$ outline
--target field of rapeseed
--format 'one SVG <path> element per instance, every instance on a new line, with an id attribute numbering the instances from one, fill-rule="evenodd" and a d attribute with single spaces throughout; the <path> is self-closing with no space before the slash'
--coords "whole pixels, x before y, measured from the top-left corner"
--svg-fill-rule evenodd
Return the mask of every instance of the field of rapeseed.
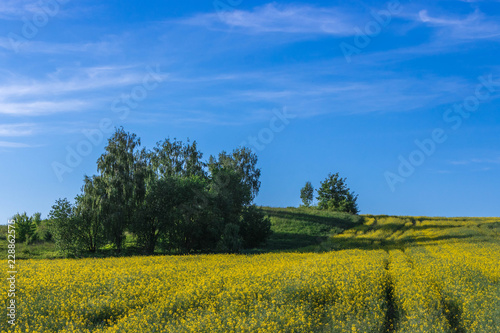
<path id="1" fill-rule="evenodd" d="M 85 259 L 27 260 L 18 262 L 18 278 L 16 287 L 17 317 L 15 326 L 8 325 L 6 316 L 1 321 L 1 332 L 484 332 L 500 333 L 500 247 L 495 220 L 442 220 L 367 217 L 365 224 L 332 237 L 332 244 L 342 244 L 346 248 L 324 253 L 273 253 L 254 255 L 204 255 Z M 6 271 L 1 270 L 0 277 L 4 282 Z M 2 284 L 2 294 L 6 295 L 6 284 Z M 364 249 L 351 249 L 355 244 Z"/>

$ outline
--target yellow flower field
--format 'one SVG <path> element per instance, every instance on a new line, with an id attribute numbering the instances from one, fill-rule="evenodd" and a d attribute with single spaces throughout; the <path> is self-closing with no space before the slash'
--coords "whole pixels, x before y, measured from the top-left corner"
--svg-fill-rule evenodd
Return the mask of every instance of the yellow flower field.
<path id="1" fill-rule="evenodd" d="M 334 237 L 357 237 L 365 240 L 373 234 L 392 239 L 410 237 L 425 240 L 404 248 L 370 249 L 350 249 L 321 253 L 274 253 L 255 255 L 203 255 L 136 257 L 122 258 L 34 260 L 18 261 L 16 300 L 17 308 L 16 326 L 9 325 L 5 316 L 1 322 L 1 332 L 274 332 L 467 332 L 500 333 L 500 243 L 456 238 L 452 241 L 442 239 L 443 228 L 426 228 L 424 222 L 418 222 L 425 227 L 408 230 L 400 229 L 389 235 L 383 233 L 393 221 L 372 221 L 367 218 L 367 226 L 385 226 L 377 231 L 358 232 L 354 235 L 342 234 Z M 402 219 L 398 225 L 409 227 L 415 223 Z M 4 282 L 7 274 L 3 269 L 0 275 Z M 5 282 L 1 294 L 6 295 Z"/>

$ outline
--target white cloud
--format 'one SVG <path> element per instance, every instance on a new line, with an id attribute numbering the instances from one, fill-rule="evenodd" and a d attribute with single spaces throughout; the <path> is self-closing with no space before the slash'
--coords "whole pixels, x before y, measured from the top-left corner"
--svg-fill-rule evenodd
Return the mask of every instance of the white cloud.
<path id="1" fill-rule="evenodd" d="M 187 24 L 198 25 L 216 28 L 222 24 L 228 27 L 241 29 L 253 33 L 267 33 L 271 32 L 288 33 L 315 34 L 322 34 L 342 36 L 346 36 L 354 34 L 353 26 L 351 23 L 351 18 L 349 14 L 340 10 L 331 8 L 320 8 L 303 5 L 279 5 L 275 3 L 271 3 L 260 7 L 257 7 L 250 11 L 238 10 L 217 13 L 201 14 L 182 21 Z"/>
<path id="2" fill-rule="evenodd" d="M 474 158 L 463 160 L 450 161 L 450 164 L 455 165 L 462 165 L 481 164 L 500 164 L 500 157 L 495 157 L 491 158 L 487 157 L 489 158 Z"/>
<path id="3" fill-rule="evenodd" d="M 3 148 L 27 148 L 31 147 L 31 146 L 27 144 L 14 142 L 0 141 L 0 147 Z"/>
<path id="4" fill-rule="evenodd" d="M 44 95 L 62 95 L 62 94 L 96 90 L 107 88 L 118 87 L 141 83 L 147 73 L 145 69 L 141 72 L 127 67 L 110 66 L 108 67 L 92 67 L 72 69 L 68 69 L 62 68 L 53 73 L 48 74 L 46 80 L 35 80 L 21 77 L 17 78 L 16 82 L 12 79 L 0 86 L 0 100 L 15 97 L 30 97 Z"/>
<path id="5" fill-rule="evenodd" d="M 3 114 L 17 116 L 36 116 L 45 115 L 63 112 L 70 112 L 79 111 L 88 107 L 92 104 L 83 100 L 63 100 L 58 102 L 46 101 L 38 101 L 28 102 L 10 103 L 0 102 L 0 114 Z"/>
<path id="6" fill-rule="evenodd" d="M 118 52 L 118 47 L 117 42 L 113 41 L 79 42 L 81 43 L 61 43 L 47 42 L 24 39 L 18 35 L 14 36 L 10 35 L 6 37 L 0 37 L 0 47 L 6 50 L 25 53 L 48 54 L 55 55 L 53 54 L 61 55 L 74 53 L 81 54 L 83 53 L 88 54 L 105 55 Z"/>
<path id="7" fill-rule="evenodd" d="M 486 17 L 484 14 L 477 10 L 474 12 L 463 18 L 459 18 L 450 16 L 430 16 L 427 10 L 421 10 L 418 15 L 420 21 L 428 25 L 438 28 L 443 37 L 451 38 L 457 40 L 491 39 L 495 39 L 500 37 L 500 26 L 497 19 Z"/>
<path id="8" fill-rule="evenodd" d="M 18 20 L 22 18 L 31 19 L 33 18 L 34 14 L 42 13 L 51 17 L 57 15 L 61 15 L 65 6 L 71 1 L 69 0 L 2 0 L 0 3 L 0 19 L 11 20 Z M 78 12 L 82 12 L 81 8 Z"/>
<path id="9" fill-rule="evenodd" d="M 35 4 L 39 1 L 31 0 L 2 0 L 0 3 L 0 18 L 9 19 L 16 19 L 24 15 L 38 11 Z"/>
<path id="10" fill-rule="evenodd" d="M 45 79 L 34 80 L 22 77 L 11 77 L 8 81 L 0 85 L 0 114 L 18 115 L 44 115 L 63 112 L 81 111 L 102 101 L 103 92 L 110 93 L 122 88 L 124 93 L 129 93 L 125 87 L 142 84 L 144 80 L 149 74 L 146 68 L 140 70 L 134 66 L 102 66 L 100 67 L 92 67 L 72 69 L 63 68 L 47 75 Z M 166 79 L 167 74 L 160 74 L 162 79 Z M 87 94 L 92 94 L 91 99 Z M 116 91 L 117 97 L 120 92 Z"/>
<path id="11" fill-rule="evenodd" d="M 34 131 L 35 125 L 31 123 L 20 123 L 18 124 L 0 124 L 0 137 L 6 137 L 29 136 L 33 134 L 34 134 L 35 130 Z"/>

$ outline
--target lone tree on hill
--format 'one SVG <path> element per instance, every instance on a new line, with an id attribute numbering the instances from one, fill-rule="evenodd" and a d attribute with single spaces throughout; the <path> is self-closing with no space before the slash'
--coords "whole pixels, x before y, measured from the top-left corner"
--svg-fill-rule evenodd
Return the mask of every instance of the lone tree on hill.
<path id="1" fill-rule="evenodd" d="M 317 190 L 318 194 L 317 200 L 318 200 L 318 209 L 324 209 L 355 214 L 360 213 L 356 202 L 358 197 L 354 192 L 350 191 L 346 184 L 346 178 L 341 178 L 338 173 L 334 174 L 329 174 L 327 178 L 321 183 L 321 187 Z"/>
<path id="2" fill-rule="evenodd" d="M 310 181 L 307 181 L 305 185 L 301 190 L 300 193 L 300 197 L 305 207 L 309 207 L 311 204 L 313 199 L 314 189 Z"/>

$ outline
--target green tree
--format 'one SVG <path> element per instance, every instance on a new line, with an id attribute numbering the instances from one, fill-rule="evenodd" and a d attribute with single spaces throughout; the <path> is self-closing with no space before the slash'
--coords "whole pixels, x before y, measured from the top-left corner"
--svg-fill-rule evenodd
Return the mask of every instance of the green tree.
<path id="1" fill-rule="evenodd" d="M 146 252 L 153 253 L 158 241 L 164 249 L 177 248 L 184 252 L 196 247 L 198 236 L 207 238 L 199 224 L 207 220 L 201 217 L 201 212 L 208 209 L 208 205 L 204 204 L 201 208 L 199 203 L 194 202 L 199 198 L 198 192 L 205 192 L 207 178 L 204 169 L 205 164 L 201 161 L 202 153 L 198 151 L 196 141 L 191 144 L 189 141 L 185 144 L 180 141 L 167 139 L 161 142 L 151 151 L 141 151 L 138 167 L 145 180 L 145 195 L 138 208 L 131 229 L 137 236 L 138 245 L 142 246 Z M 201 198 L 206 199 L 206 194 L 202 194 Z"/>
<path id="2" fill-rule="evenodd" d="M 17 241 L 22 242 L 26 242 L 27 244 L 31 243 L 37 239 L 36 230 L 37 226 L 40 222 L 40 213 L 36 213 L 33 217 L 28 217 L 27 213 L 25 212 L 22 214 L 17 213 L 13 218 L 15 225 L 16 235 Z"/>
<path id="3" fill-rule="evenodd" d="M 243 243 L 243 248 L 254 248 L 265 242 L 272 233 L 271 228 L 271 222 L 269 218 L 265 216 L 261 209 L 253 205 L 244 208 L 242 213 L 240 225 L 240 233 L 242 237 Z"/>
<path id="4" fill-rule="evenodd" d="M 258 194 L 261 184 L 259 179 L 261 174 L 261 170 L 257 166 L 258 159 L 256 154 L 252 153 L 250 149 L 246 147 L 239 147 L 241 148 L 234 149 L 232 153 L 228 154 L 224 151 L 219 154 L 218 159 L 212 156 L 209 158 L 208 166 L 211 173 L 216 169 L 224 168 L 233 170 L 239 174 L 244 184 L 250 188 L 251 192 L 251 200 L 253 200 Z"/>
<path id="5" fill-rule="evenodd" d="M 175 229 L 179 227 L 180 211 L 179 207 L 183 201 L 182 188 L 182 179 L 174 176 L 169 176 L 160 179 L 148 178 L 146 185 L 146 193 L 145 197 L 136 213 L 136 217 L 133 224 L 131 225 L 131 229 L 137 236 L 138 245 L 144 248 L 146 253 L 153 254 L 159 240 L 171 235 L 170 239 L 171 243 L 175 234 Z"/>
<path id="6" fill-rule="evenodd" d="M 151 162 L 155 172 L 160 177 L 174 176 L 187 177 L 194 176 L 205 177 L 206 175 L 204 169 L 205 165 L 201 160 L 203 155 L 197 148 L 197 142 L 190 143 L 189 138 L 186 144 L 183 143 L 175 139 L 171 140 L 167 138 L 163 141 L 158 142 L 156 146 L 150 154 Z"/>
<path id="7" fill-rule="evenodd" d="M 53 205 L 48 217 L 50 221 L 50 230 L 55 242 L 57 248 L 61 251 L 67 253 L 74 253 L 78 251 L 77 238 L 75 232 L 78 228 L 78 222 L 74 212 L 74 208 L 72 204 L 66 199 L 58 199 L 54 205 Z"/>
<path id="8" fill-rule="evenodd" d="M 237 224 L 230 223 L 225 225 L 224 229 L 221 235 L 219 242 L 217 243 L 216 250 L 219 252 L 223 252 L 236 253 L 240 251 L 242 246 L 243 242 L 242 238 L 240 234 L 240 228 Z"/>
<path id="9" fill-rule="evenodd" d="M 110 209 L 106 205 L 106 191 L 105 184 L 101 176 L 96 176 L 91 177 L 85 176 L 81 194 L 76 197 L 75 214 L 79 223 L 75 232 L 75 236 L 79 249 L 83 249 L 94 252 L 105 243 L 104 230 L 104 222 L 106 218 L 106 212 Z"/>
<path id="10" fill-rule="evenodd" d="M 109 140 L 104 152 L 99 158 L 97 164 L 98 169 L 105 184 L 106 193 L 103 204 L 107 207 L 104 218 L 104 231 L 108 238 L 115 246 L 118 252 L 121 250 L 124 239 L 124 232 L 131 224 L 134 215 L 139 205 L 145 194 L 145 181 L 140 164 L 137 162 L 140 157 L 140 150 L 139 152 L 140 141 L 135 134 L 126 133 L 123 128 L 119 128 Z"/>
<path id="11" fill-rule="evenodd" d="M 226 226 L 231 225 L 238 226 L 238 232 L 241 238 L 241 247 L 254 247 L 265 241 L 270 234 L 270 222 L 259 209 L 255 207 L 252 203 L 260 188 L 260 176 L 261 172 L 257 166 L 257 156 L 251 152 L 248 148 L 237 148 L 230 156 L 223 151 L 219 156 L 217 161 L 213 156 L 208 163 L 210 172 L 211 186 L 211 191 L 215 205 L 215 210 L 221 218 L 223 224 L 222 235 L 226 234 L 225 239 L 231 239 L 232 244 L 238 244 L 237 240 L 229 236 L 236 228 Z M 219 244 L 219 249 L 224 248 L 221 244 L 225 244 L 224 242 Z M 231 251 L 236 250 L 233 246 Z M 228 244 L 224 245 L 230 249 Z"/>
<path id="12" fill-rule="evenodd" d="M 313 198 L 314 193 L 314 189 L 310 181 L 307 181 L 305 185 L 301 190 L 300 193 L 300 197 L 305 207 L 309 207 L 311 205 Z"/>
<path id="13" fill-rule="evenodd" d="M 338 172 L 334 174 L 329 174 L 327 178 L 322 182 L 320 187 L 318 190 L 318 208 L 350 213 L 356 215 L 359 211 L 356 201 L 357 201 L 358 196 L 347 187 L 346 182 L 346 178 L 341 178 Z"/>
<path id="14" fill-rule="evenodd" d="M 37 226 L 37 234 L 39 238 L 40 239 L 47 242 L 53 241 L 53 239 L 50 227 L 50 221 L 49 219 L 45 219 L 40 222 L 39 226 Z"/>
<path id="15" fill-rule="evenodd" d="M 198 251 L 196 252 L 213 250 L 223 230 L 223 221 L 215 208 L 214 198 L 210 190 L 210 180 L 201 177 L 194 176 L 181 179 L 181 186 L 179 190 L 180 203 L 179 207 L 179 218 L 176 220 L 172 235 L 174 242 L 182 252 Z"/>

